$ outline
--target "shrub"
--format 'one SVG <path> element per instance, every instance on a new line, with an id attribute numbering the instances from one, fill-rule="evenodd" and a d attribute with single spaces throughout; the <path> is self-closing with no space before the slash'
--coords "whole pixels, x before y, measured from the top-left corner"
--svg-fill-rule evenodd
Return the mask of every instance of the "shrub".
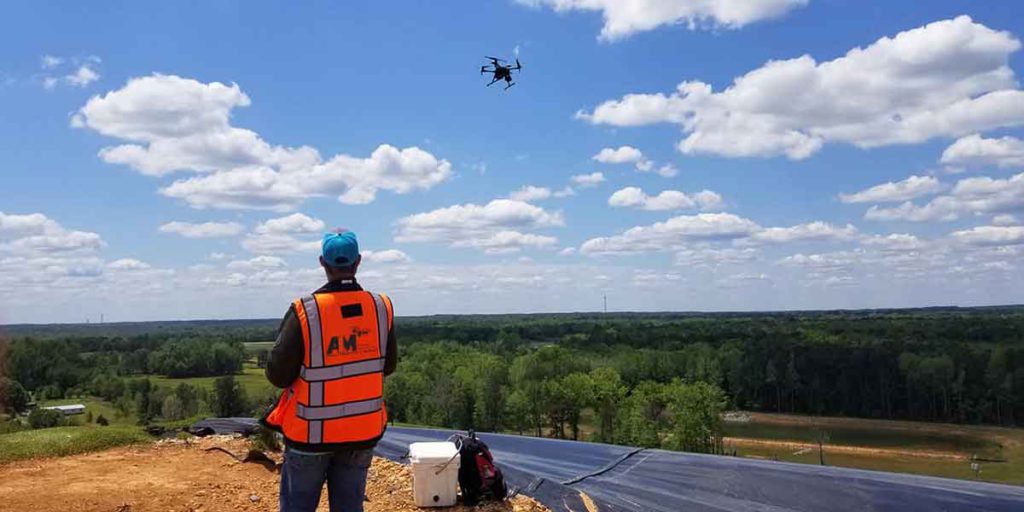
<path id="1" fill-rule="evenodd" d="M 247 402 L 244 391 L 232 375 L 221 377 L 215 380 L 213 412 L 220 417 L 232 417 L 245 413 L 247 408 L 246 403 Z"/>
<path id="2" fill-rule="evenodd" d="M 107 426 L 109 425 L 109 421 L 101 414 L 96 418 L 96 424 L 102 426 Z"/>
<path id="3" fill-rule="evenodd" d="M 66 423 L 66 421 L 63 413 L 59 411 L 48 409 L 37 408 L 31 411 L 28 417 L 29 425 L 34 429 L 50 428 L 62 425 Z"/>
<path id="4" fill-rule="evenodd" d="M 165 397 L 162 404 L 161 415 L 165 420 L 180 420 L 185 418 L 185 412 L 181 401 L 177 396 L 172 394 Z"/>
<path id="5" fill-rule="evenodd" d="M 28 393 L 20 383 L 5 377 L 0 377 L 0 413 L 5 413 L 16 414 L 24 411 L 30 400 Z"/>

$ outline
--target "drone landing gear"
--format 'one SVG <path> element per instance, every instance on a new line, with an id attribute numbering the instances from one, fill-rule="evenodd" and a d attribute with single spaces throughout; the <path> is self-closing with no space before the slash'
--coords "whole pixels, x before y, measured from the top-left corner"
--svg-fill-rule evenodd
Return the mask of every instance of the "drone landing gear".
<path id="1" fill-rule="evenodd" d="M 495 79 L 486 85 L 489 87 L 496 82 L 500 80 L 499 79 Z"/>
<path id="2" fill-rule="evenodd" d="M 509 89 L 511 87 L 516 84 L 513 82 L 509 82 L 507 86 L 503 89 L 505 90 Z"/>

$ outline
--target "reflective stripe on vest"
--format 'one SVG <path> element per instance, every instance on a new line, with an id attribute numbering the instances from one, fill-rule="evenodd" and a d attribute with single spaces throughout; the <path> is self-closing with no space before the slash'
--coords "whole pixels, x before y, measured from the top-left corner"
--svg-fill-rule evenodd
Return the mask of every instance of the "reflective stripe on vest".
<path id="1" fill-rule="evenodd" d="M 323 366 L 323 343 L 319 309 L 314 295 L 310 295 L 301 300 L 306 317 L 309 331 L 310 361 L 309 368 L 318 368 Z M 311 407 L 323 406 L 323 381 L 309 383 L 309 391 L 308 402 Z M 323 426 L 321 421 L 309 421 L 308 428 L 308 442 L 312 444 L 321 443 Z"/>
<path id="2" fill-rule="evenodd" d="M 384 371 L 385 359 L 381 358 L 327 367 L 317 368 L 302 368 L 300 374 L 302 378 L 310 382 L 319 382 L 333 380 L 371 373 Z"/>
<path id="3" fill-rule="evenodd" d="M 378 325 L 379 344 L 380 350 L 380 356 L 383 361 L 386 355 L 387 343 L 389 336 L 389 328 L 387 307 L 383 298 L 378 294 L 370 292 L 374 300 Z"/>
<path id="4" fill-rule="evenodd" d="M 383 402 L 383 398 L 377 398 L 356 402 L 352 402 L 328 406 L 314 407 L 309 407 L 299 404 L 297 407 L 297 415 L 301 418 L 309 420 L 323 420 L 336 419 L 366 414 L 378 411 L 382 408 Z"/>

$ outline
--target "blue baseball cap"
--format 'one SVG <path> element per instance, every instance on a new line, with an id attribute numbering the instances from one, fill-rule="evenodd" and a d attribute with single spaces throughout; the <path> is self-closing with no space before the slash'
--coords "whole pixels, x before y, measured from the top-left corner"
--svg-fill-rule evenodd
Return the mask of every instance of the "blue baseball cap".
<path id="1" fill-rule="evenodd" d="M 322 239 L 322 258 L 327 265 L 334 267 L 349 267 L 356 263 L 360 255 L 356 234 L 352 231 L 341 231 L 333 233 L 325 233 Z"/>

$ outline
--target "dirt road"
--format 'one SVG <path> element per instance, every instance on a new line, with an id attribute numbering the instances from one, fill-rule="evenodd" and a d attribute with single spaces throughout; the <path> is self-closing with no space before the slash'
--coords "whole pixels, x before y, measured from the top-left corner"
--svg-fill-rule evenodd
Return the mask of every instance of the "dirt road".
<path id="1" fill-rule="evenodd" d="M 23 461 L 0 466 L 0 511 L 66 512 L 71 511 L 134 512 L 150 511 L 171 512 L 232 512 L 236 511 L 269 512 L 278 510 L 278 473 L 258 464 L 237 462 L 222 452 L 204 450 L 212 446 L 219 446 L 243 455 L 247 449 L 246 441 L 210 437 L 192 444 L 168 443 L 114 449 L 96 453 L 61 458 Z M 407 467 L 376 458 L 368 477 L 366 512 L 407 511 L 417 510 L 411 502 L 411 478 Z M 543 512 L 548 510 L 527 497 L 517 497 L 510 503 L 472 509 L 479 512 Z M 319 510 L 327 511 L 325 491 Z M 461 511 L 462 506 L 447 510 Z"/>

